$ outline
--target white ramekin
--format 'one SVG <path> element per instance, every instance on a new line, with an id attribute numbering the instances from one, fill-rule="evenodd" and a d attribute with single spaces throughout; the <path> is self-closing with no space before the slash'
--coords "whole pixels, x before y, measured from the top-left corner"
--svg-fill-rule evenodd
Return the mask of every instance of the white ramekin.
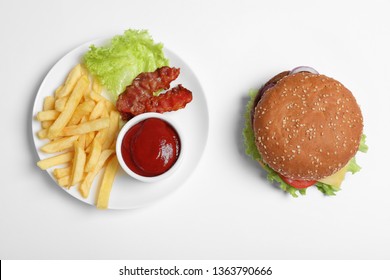
<path id="1" fill-rule="evenodd" d="M 178 126 L 169 118 L 166 115 L 158 113 L 144 113 L 130 119 L 122 128 L 118 135 L 116 145 L 116 152 L 119 163 L 121 167 L 127 174 L 136 179 L 143 182 L 156 182 L 160 180 L 165 179 L 173 174 L 177 170 L 179 166 L 182 161 L 185 150 L 185 144 L 183 140 L 182 134 Z M 180 143 L 180 151 L 176 162 L 172 165 L 170 169 L 163 173 L 157 176 L 149 177 L 140 175 L 131 170 L 126 164 L 124 160 L 122 155 L 121 148 L 124 136 L 127 132 L 131 128 L 138 123 L 145 120 L 150 118 L 157 118 L 167 122 L 174 128 L 178 135 Z"/>

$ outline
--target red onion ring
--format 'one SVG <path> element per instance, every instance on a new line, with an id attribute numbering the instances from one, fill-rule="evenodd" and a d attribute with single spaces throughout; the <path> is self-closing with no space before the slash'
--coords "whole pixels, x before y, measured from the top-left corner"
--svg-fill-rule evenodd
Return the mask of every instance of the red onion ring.
<path id="1" fill-rule="evenodd" d="M 308 72 L 314 74 L 318 74 L 320 73 L 313 68 L 308 66 L 300 66 L 295 68 L 290 71 L 289 75 L 291 75 L 302 72 Z"/>

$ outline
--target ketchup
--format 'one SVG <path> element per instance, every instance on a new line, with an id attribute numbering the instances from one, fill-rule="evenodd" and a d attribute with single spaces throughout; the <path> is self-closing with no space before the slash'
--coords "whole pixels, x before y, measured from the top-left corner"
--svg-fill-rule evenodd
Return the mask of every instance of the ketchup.
<path id="1" fill-rule="evenodd" d="M 124 136 L 121 148 L 122 156 L 127 166 L 134 172 L 142 176 L 148 177 L 152 177 L 160 175 L 164 173 L 171 168 L 178 158 L 180 151 L 180 139 L 175 129 L 170 124 L 163 120 L 156 118 L 150 118 L 138 123 L 128 130 Z"/>

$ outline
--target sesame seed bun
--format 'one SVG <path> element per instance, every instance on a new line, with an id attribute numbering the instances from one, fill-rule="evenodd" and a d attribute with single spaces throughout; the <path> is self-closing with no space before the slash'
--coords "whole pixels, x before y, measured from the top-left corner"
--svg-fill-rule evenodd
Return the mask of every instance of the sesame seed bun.
<path id="1" fill-rule="evenodd" d="M 263 159 L 264 163 L 268 164 L 271 168 L 282 175 L 294 180 L 318 180 L 333 174 L 345 166 L 348 162 L 357 152 L 363 129 L 362 113 L 352 93 L 339 82 L 326 76 L 304 72 L 288 75 L 283 71 L 283 75 L 275 76 L 272 81 L 275 85 L 265 91 L 255 106 L 252 126 L 254 131 L 257 148 Z"/>

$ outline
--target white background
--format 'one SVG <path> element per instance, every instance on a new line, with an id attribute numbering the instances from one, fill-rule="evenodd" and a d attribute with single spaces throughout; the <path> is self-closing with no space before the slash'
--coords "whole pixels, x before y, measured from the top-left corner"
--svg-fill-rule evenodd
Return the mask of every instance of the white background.
<path id="1" fill-rule="evenodd" d="M 158 1 L 41 1 L 1 0 L 0 5 L 0 32 L 1 38 L 0 69 L 2 101 L 0 105 L 1 126 L 0 259 L 390 259 L 390 184 L 387 177 L 390 154 L 388 146 L 390 83 L 389 5 L 384 1 Z M 210 120 L 209 138 L 202 160 L 189 179 L 174 193 L 160 202 L 141 209 L 125 211 L 100 211 L 73 198 L 57 187 L 47 174 L 36 167 L 37 157 L 31 134 L 31 109 L 38 87 L 53 64 L 74 47 L 96 38 L 120 34 L 127 28 L 148 29 L 156 41 L 162 42 L 189 64 L 199 79 L 207 96 Z M 310 65 L 325 74 L 337 79 L 352 90 L 361 106 L 364 115 L 369 153 L 358 158 L 363 171 L 348 177 L 337 197 L 324 197 L 314 189 L 309 189 L 306 197 L 294 199 L 267 183 L 257 164 L 244 155 L 241 134 L 248 89 L 257 88 L 274 74 L 299 65 Z"/>

